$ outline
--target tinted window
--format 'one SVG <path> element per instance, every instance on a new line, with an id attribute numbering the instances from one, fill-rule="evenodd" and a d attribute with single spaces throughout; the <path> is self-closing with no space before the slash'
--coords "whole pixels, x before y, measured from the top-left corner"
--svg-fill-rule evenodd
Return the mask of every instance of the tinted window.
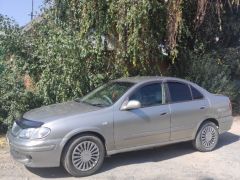
<path id="1" fill-rule="evenodd" d="M 176 102 L 187 101 L 192 100 L 190 89 L 188 85 L 182 83 L 174 82 L 167 82 L 170 94 L 171 100 L 172 102 Z"/>
<path id="2" fill-rule="evenodd" d="M 157 105 L 162 104 L 162 91 L 161 84 L 157 83 L 155 84 L 147 85 L 141 88 L 134 93 L 129 99 L 130 100 L 136 100 L 140 102 L 143 107 Z"/>
<path id="3" fill-rule="evenodd" d="M 197 89 L 192 86 L 191 85 L 192 96 L 193 94 L 193 99 L 202 99 L 203 97 L 203 96 Z"/>

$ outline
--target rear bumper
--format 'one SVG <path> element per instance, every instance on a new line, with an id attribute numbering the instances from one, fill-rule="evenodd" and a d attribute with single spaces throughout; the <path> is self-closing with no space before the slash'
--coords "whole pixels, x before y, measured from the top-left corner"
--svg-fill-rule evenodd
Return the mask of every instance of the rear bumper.
<path id="1" fill-rule="evenodd" d="M 228 131 L 229 130 L 230 130 L 233 123 L 233 117 L 231 116 L 225 116 L 227 117 L 223 117 L 218 119 L 219 125 L 219 133 L 221 134 Z"/>
<path id="2" fill-rule="evenodd" d="M 60 140 L 25 140 L 15 137 L 9 132 L 7 133 L 7 138 L 9 143 L 11 156 L 17 161 L 29 167 L 56 167 L 60 165 L 61 150 L 59 147 Z"/>

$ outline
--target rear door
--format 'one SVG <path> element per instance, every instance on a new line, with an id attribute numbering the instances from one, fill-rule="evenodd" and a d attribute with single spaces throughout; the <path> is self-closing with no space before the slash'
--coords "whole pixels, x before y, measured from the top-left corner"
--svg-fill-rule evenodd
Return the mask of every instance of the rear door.
<path id="1" fill-rule="evenodd" d="M 192 138 L 193 135 L 196 128 L 199 123 L 200 122 L 207 118 L 206 114 L 209 107 L 208 102 L 204 97 L 203 94 L 194 87 L 191 85 L 182 82 L 174 81 L 168 81 L 167 84 L 169 95 L 170 100 L 171 118 L 171 140 L 175 140 L 188 139 Z"/>

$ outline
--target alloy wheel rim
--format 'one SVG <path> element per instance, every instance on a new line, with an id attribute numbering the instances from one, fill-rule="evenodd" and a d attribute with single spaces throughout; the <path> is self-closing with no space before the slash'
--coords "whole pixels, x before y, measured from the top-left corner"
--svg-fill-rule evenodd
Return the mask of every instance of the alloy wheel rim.
<path id="1" fill-rule="evenodd" d="M 99 155 L 100 155 L 98 146 L 94 142 L 90 141 L 84 141 L 80 143 L 74 148 L 72 155 L 72 162 L 75 168 L 81 171 L 86 171 L 90 170 L 95 167 L 99 160 Z"/>
<path id="2" fill-rule="evenodd" d="M 202 143 L 205 148 L 211 148 L 215 146 L 217 138 L 217 132 L 213 127 L 209 126 L 205 127 L 202 131 L 201 135 L 201 139 Z"/>

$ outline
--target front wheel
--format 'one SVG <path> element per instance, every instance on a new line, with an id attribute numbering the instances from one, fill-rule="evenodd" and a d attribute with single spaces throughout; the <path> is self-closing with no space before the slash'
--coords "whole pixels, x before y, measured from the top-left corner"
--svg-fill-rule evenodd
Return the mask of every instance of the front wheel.
<path id="1" fill-rule="evenodd" d="M 85 135 L 87 136 L 81 136 L 72 140 L 65 149 L 63 155 L 62 162 L 64 167 L 68 173 L 72 175 L 77 177 L 88 176 L 93 174 L 98 170 L 99 170 L 104 160 L 105 153 L 105 149 L 103 144 L 101 140 L 98 138 L 94 136 L 90 135 Z"/>
<path id="2" fill-rule="evenodd" d="M 219 138 L 219 134 L 218 127 L 212 122 L 208 121 L 204 123 L 200 126 L 200 127 L 197 133 L 196 137 L 193 142 L 194 147 L 198 150 L 202 152 L 206 152 L 211 151 L 215 148 L 218 142 Z"/>

